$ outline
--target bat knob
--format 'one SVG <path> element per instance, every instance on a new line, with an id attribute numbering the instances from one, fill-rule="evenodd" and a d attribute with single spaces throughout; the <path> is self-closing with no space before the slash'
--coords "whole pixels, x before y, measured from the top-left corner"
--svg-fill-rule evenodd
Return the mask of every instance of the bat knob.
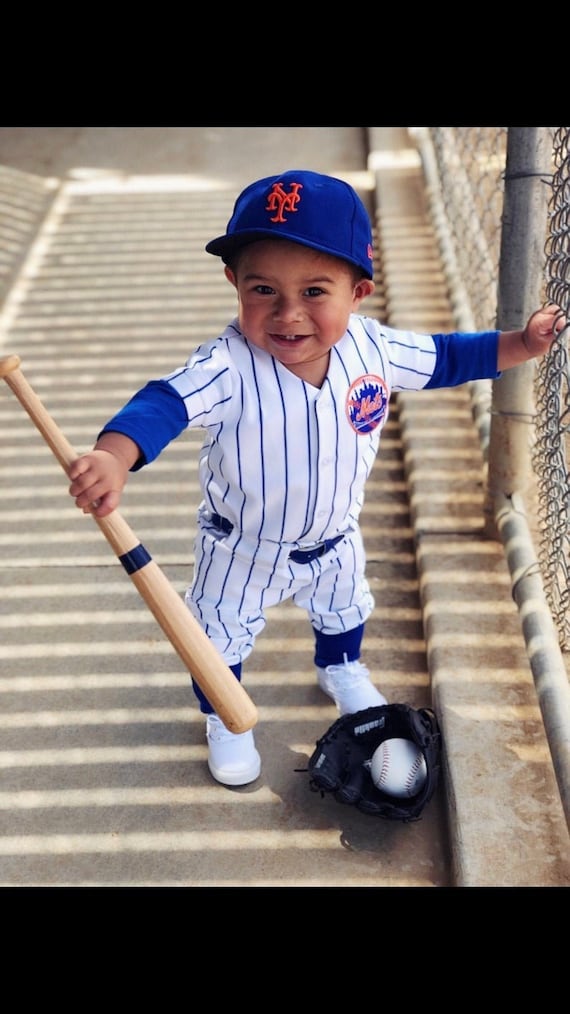
<path id="1" fill-rule="evenodd" d="M 15 354 L 14 354 L 0 358 L 0 377 L 3 377 L 19 368 L 21 362 L 20 357 Z"/>

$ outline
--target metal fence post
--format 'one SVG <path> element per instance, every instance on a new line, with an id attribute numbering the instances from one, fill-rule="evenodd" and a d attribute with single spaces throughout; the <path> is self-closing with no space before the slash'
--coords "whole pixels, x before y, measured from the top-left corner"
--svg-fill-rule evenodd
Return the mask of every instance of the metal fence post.
<path id="1" fill-rule="evenodd" d="M 526 510 L 530 496 L 536 493 L 532 465 L 535 408 L 534 399 L 535 360 L 506 371 L 493 385 L 485 513 L 488 533 L 502 540 L 511 576 L 513 596 L 517 606 L 567 824 L 570 829 L 570 688 L 553 621 L 547 604 Z M 552 157 L 552 131 L 548 128 L 509 128 L 508 136 L 499 275 L 497 327 L 502 330 L 518 330 L 543 301 L 545 245 Z"/>
<path id="2" fill-rule="evenodd" d="M 548 185 L 552 170 L 552 129 L 543 127 L 509 127 L 508 133 L 498 287 L 497 327 L 501 330 L 513 330 L 523 327 L 531 313 L 541 305 L 543 297 L 545 247 L 548 206 L 550 191 Z M 507 371 L 493 383 L 485 513 L 485 522 L 489 531 L 496 537 L 495 510 L 495 497 L 510 496 L 517 491 L 523 494 L 534 491 L 531 455 L 534 432 L 534 399 L 533 390 L 536 362 L 530 361 Z"/>

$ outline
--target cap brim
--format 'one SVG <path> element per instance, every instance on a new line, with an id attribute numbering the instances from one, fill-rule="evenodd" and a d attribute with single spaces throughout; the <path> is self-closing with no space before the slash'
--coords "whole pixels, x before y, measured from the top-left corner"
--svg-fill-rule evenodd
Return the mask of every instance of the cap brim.
<path id="1" fill-rule="evenodd" d="M 209 242 L 205 248 L 206 252 L 221 257 L 225 264 L 240 249 L 254 242 L 265 239 L 286 240 L 318 251 L 352 264 L 360 269 L 371 280 L 373 276 L 372 268 L 368 269 L 347 257 L 338 251 L 320 244 L 305 241 L 296 235 L 289 235 L 282 232 L 276 234 L 274 230 L 244 230 L 238 234 L 221 236 Z"/>
<path id="2" fill-rule="evenodd" d="M 271 230 L 254 230 L 248 231 L 246 230 L 234 236 L 226 235 L 217 238 L 209 242 L 205 248 L 206 252 L 220 257 L 225 261 L 240 249 L 245 246 L 258 240 L 269 238 L 280 238 Z M 284 236 L 281 238 L 288 238 L 290 237 Z"/>

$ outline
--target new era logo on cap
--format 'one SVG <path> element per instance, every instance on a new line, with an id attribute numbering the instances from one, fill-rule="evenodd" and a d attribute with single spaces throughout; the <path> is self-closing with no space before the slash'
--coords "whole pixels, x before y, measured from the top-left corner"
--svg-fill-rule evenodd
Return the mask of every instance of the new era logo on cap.
<path id="1" fill-rule="evenodd" d="M 260 239 L 280 237 L 340 258 L 360 268 L 366 277 L 373 278 L 373 256 L 371 226 L 368 214 L 360 198 L 349 184 L 339 179 L 311 171 L 297 170 L 262 179 L 251 184 L 238 197 L 225 235 L 213 240 L 207 244 L 206 251 L 221 257 L 226 263 L 239 248 Z"/>

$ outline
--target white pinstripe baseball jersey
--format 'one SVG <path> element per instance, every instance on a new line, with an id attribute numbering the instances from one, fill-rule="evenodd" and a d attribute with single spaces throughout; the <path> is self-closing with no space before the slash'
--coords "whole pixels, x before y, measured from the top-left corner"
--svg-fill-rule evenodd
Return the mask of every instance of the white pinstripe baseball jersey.
<path id="1" fill-rule="evenodd" d="M 356 525 L 362 507 L 365 483 L 377 452 L 381 431 L 387 419 L 392 392 L 449 386 L 496 375 L 498 331 L 476 334 L 422 335 L 386 327 L 372 318 L 354 314 L 342 339 L 331 350 L 328 374 L 320 390 L 311 386 L 245 338 L 235 319 L 219 337 L 201 344 L 184 366 L 142 389 L 104 428 L 129 435 L 141 448 L 142 456 L 135 469 L 153 460 L 170 441 L 188 427 L 201 427 L 206 431 L 198 469 L 206 508 L 223 516 L 252 540 L 306 545 L 334 536 Z"/>

